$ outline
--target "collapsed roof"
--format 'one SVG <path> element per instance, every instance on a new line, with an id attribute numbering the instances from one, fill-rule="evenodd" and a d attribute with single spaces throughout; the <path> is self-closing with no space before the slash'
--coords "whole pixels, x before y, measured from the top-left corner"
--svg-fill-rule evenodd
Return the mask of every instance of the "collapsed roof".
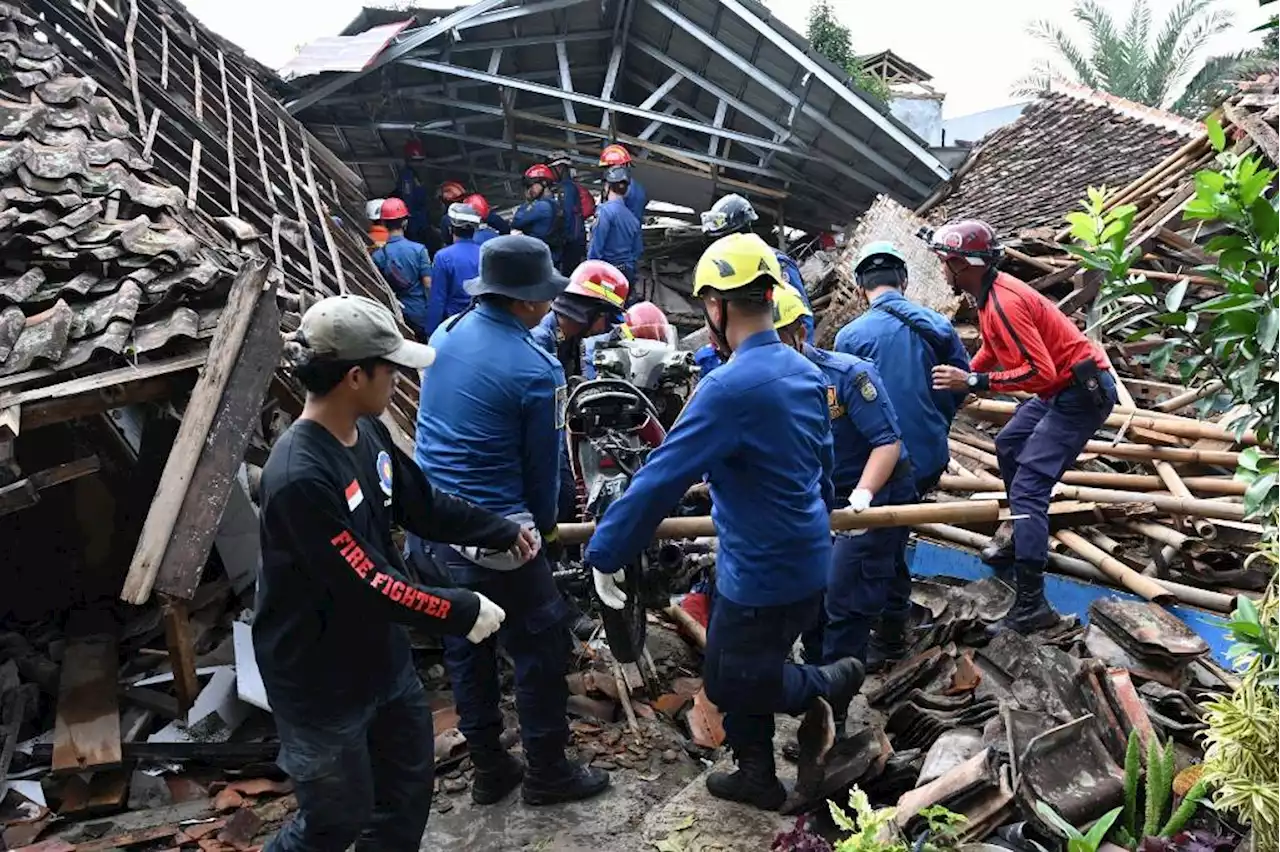
<path id="1" fill-rule="evenodd" d="M 1017 120 L 984 138 L 936 198 L 919 210 L 934 221 L 957 218 L 979 218 L 989 223 L 1001 237 L 1011 237 L 1030 229 L 1060 226 L 1064 214 L 1076 208 L 1089 187 L 1123 187 L 1204 131 L 1200 126 L 1175 115 L 1077 85 L 1056 83 L 1052 90 L 1026 108 Z"/>
<path id="2" fill-rule="evenodd" d="M 916 135 L 887 113 L 889 109 L 853 88 L 846 73 L 811 50 L 805 39 L 782 24 L 755 0 L 542 0 L 533 3 L 481 0 L 454 11 L 365 9 L 345 32 L 352 36 L 413 17 L 417 20 L 383 48 L 384 38 L 366 38 L 368 62 L 361 71 L 334 71 L 293 81 L 297 94 L 288 108 L 363 177 L 373 195 L 392 189 L 405 141 L 415 135 L 426 142 L 428 179 L 461 178 L 498 198 L 514 200 L 520 187 L 511 177 L 557 148 L 571 151 L 580 166 L 594 167 L 599 149 L 609 141 L 623 142 L 638 156 L 637 173 L 654 199 L 702 210 L 718 195 L 734 190 L 751 196 L 765 213 L 799 227 L 821 230 L 852 220 L 881 193 L 914 207 L 949 173 Z M 352 54 L 335 43 L 330 66 L 309 49 L 304 72 L 351 67 Z"/>

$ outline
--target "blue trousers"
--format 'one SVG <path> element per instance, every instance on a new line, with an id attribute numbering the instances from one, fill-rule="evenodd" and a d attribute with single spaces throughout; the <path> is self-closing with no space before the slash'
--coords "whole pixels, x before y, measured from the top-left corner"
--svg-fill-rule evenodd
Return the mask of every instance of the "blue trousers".
<path id="1" fill-rule="evenodd" d="M 587 249 L 585 239 L 580 240 L 570 240 L 566 242 L 561 250 L 560 269 L 565 276 L 570 276 L 575 269 L 586 259 Z"/>
<path id="2" fill-rule="evenodd" d="M 434 758 L 432 713 L 418 674 L 407 665 L 390 692 L 356 711 L 334 717 L 289 718 L 277 711 L 275 718 L 281 742 L 279 765 L 292 777 L 299 806 L 296 816 L 266 845 L 267 852 L 344 852 L 354 841 L 357 851 L 417 852 L 426 826 L 432 798 Z"/>
<path id="3" fill-rule="evenodd" d="M 787 660 L 796 638 L 821 620 L 821 597 L 819 593 L 792 604 L 747 608 L 717 594 L 713 600 L 704 668 L 707 696 L 724 714 L 724 727 L 728 744 L 734 749 L 771 748 L 775 713 L 800 714 L 815 697 L 826 694 L 829 688 L 826 677 L 815 666 L 790 664 Z"/>
<path id="4" fill-rule="evenodd" d="M 1011 512 L 1021 517 L 1014 521 L 1013 541 L 1016 561 L 1042 566 L 1047 559 L 1049 530 L 1048 511 L 1052 489 L 1111 412 L 1116 400 L 1114 381 L 1108 373 L 1100 377 L 1108 401 L 1100 407 L 1085 389 L 1073 384 L 1048 400 L 1032 398 L 1020 404 L 1009 422 L 995 438 L 1001 476 L 1006 486 Z"/>
<path id="5" fill-rule="evenodd" d="M 911 581 L 904 556 L 910 533 L 905 527 L 871 529 L 859 535 L 836 534 L 825 596 L 825 624 L 804 636 L 805 659 L 819 659 L 826 664 L 851 655 L 865 663 L 871 630 L 877 619 L 884 615 L 904 617 L 909 612 Z M 899 505 L 910 503 L 916 498 L 913 478 L 904 475 L 887 483 L 876 495 L 872 506 Z"/>
<path id="6" fill-rule="evenodd" d="M 497 646 L 500 641 L 515 665 L 515 692 L 522 741 L 531 769 L 547 768 L 563 760 L 569 733 L 566 712 L 568 693 L 565 679 L 571 643 L 568 622 L 569 608 L 555 586 L 548 562 L 542 554 L 512 572 L 499 572 L 477 567 L 446 545 L 432 544 L 432 557 L 458 584 L 484 595 L 506 611 L 506 619 L 496 635 L 477 645 L 462 637 L 444 636 L 446 666 L 449 673 L 460 718 L 459 729 L 475 749 L 495 749 L 504 725 L 499 707 L 500 693 Z"/>

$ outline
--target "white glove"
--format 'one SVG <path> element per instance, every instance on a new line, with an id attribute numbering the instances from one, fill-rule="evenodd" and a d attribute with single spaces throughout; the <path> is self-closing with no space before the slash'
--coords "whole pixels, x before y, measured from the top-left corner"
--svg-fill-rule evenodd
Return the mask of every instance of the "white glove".
<path id="1" fill-rule="evenodd" d="M 874 495 L 869 490 L 862 488 L 857 488 L 849 496 L 849 508 L 856 513 L 861 512 L 870 507 Z"/>
<path id="2" fill-rule="evenodd" d="M 625 605 L 628 596 L 619 586 L 619 581 L 625 581 L 625 572 L 620 570 L 612 574 L 602 572 L 597 569 L 593 569 L 593 576 L 595 588 L 600 599 L 604 604 L 612 609 L 621 610 Z"/>
<path id="3" fill-rule="evenodd" d="M 478 644 L 497 632 L 505 618 L 505 611 L 491 600 L 482 594 L 476 593 L 480 604 L 476 619 L 466 638 L 474 644 Z"/>

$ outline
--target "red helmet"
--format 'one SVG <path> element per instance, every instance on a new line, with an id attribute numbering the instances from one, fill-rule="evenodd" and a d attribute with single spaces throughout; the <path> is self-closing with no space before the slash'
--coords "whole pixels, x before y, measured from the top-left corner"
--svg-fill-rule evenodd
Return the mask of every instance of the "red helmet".
<path id="1" fill-rule="evenodd" d="M 383 201 L 380 213 L 380 219 L 385 222 L 406 219 L 409 215 L 409 211 L 404 201 L 398 198 L 392 197 Z"/>
<path id="2" fill-rule="evenodd" d="M 466 188 L 459 182 L 455 180 L 448 180 L 441 184 L 439 190 L 439 196 L 442 201 L 446 203 L 452 203 L 462 200 L 467 194 Z"/>
<path id="3" fill-rule="evenodd" d="M 463 203 L 473 208 L 482 220 L 486 219 L 489 216 L 491 209 L 489 204 L 483 195 L 476 193 L 468 196 L 464 199 Z"/>
<path id="4" fill-rule="evenodd" d="M 980 220 L 969 219 L 950 222 L 925 236 L 931 250 L 945 261 L 954 258 L 963 258 L 970 264 L 976 266 L 987 266 L 999 259 L 1004 251 L 991 226 Z"/>
<path id="5" fill-rule="evenodd" d="M 423 144 L 419 139 L 413 138 L 407 141 L 404 146 L 404 157 L 409 160 L 421 160 L 425 159 L 425 149 Z"/>
<path id="6" fill-rule="evenodd" d="M 587 260 L 579 265 L 573 272 L 564 293 L 582 296 L 605 302 L 612 308 L 621 311 L 629 294 L 630 286 L 624 274 L 611 264 L 598 260 Z"/>
<path id="7" fill-rule="evenodd" d="M 540 181 L 550 183 L 555 182 L 555 176 L 550 167 L 545 164 L 539 163 L 528 168 L 524 173 L 523 177 L 526 184 L 529 184 Z"/>
<path id="8" fill-rule="evenodd" d="M 633 305 L 626 313 L 626 325 L 634 337 L 666 342 L 671 340 L 672 334 L 670 323 L 662 310 L 652 302 L 645 301 Z"/>
<path id="9" fill-rule="evenodd" d="M 619 144 L 610 144 L 603 149 L 601 153 L 598 165 L 604 167 L 627 166 L 631 164 L 632 160 L 631 156 L 625 147 Z"/>

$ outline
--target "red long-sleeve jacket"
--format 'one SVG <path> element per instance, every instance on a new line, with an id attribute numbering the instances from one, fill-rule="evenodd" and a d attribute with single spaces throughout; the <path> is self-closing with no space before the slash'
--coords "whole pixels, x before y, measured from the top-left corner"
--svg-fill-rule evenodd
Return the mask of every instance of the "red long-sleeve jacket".
<path id="1" fill-rule="evenodd" d="M 982 346 L 972 359 L 971 371 L 986 375 L 989 388 L 1000 391 L 1025 391 L 1048 399 L 1073 382 L 1072 366 L 1090 358 L 1103 370 L 1110 369 L 1109 361 L 1101 348 L 1091 341 L 1051 302 L 1024 282 L 1004 273 L 998 273 L 989 285 L 980 293 L 978 301 Z"/>

